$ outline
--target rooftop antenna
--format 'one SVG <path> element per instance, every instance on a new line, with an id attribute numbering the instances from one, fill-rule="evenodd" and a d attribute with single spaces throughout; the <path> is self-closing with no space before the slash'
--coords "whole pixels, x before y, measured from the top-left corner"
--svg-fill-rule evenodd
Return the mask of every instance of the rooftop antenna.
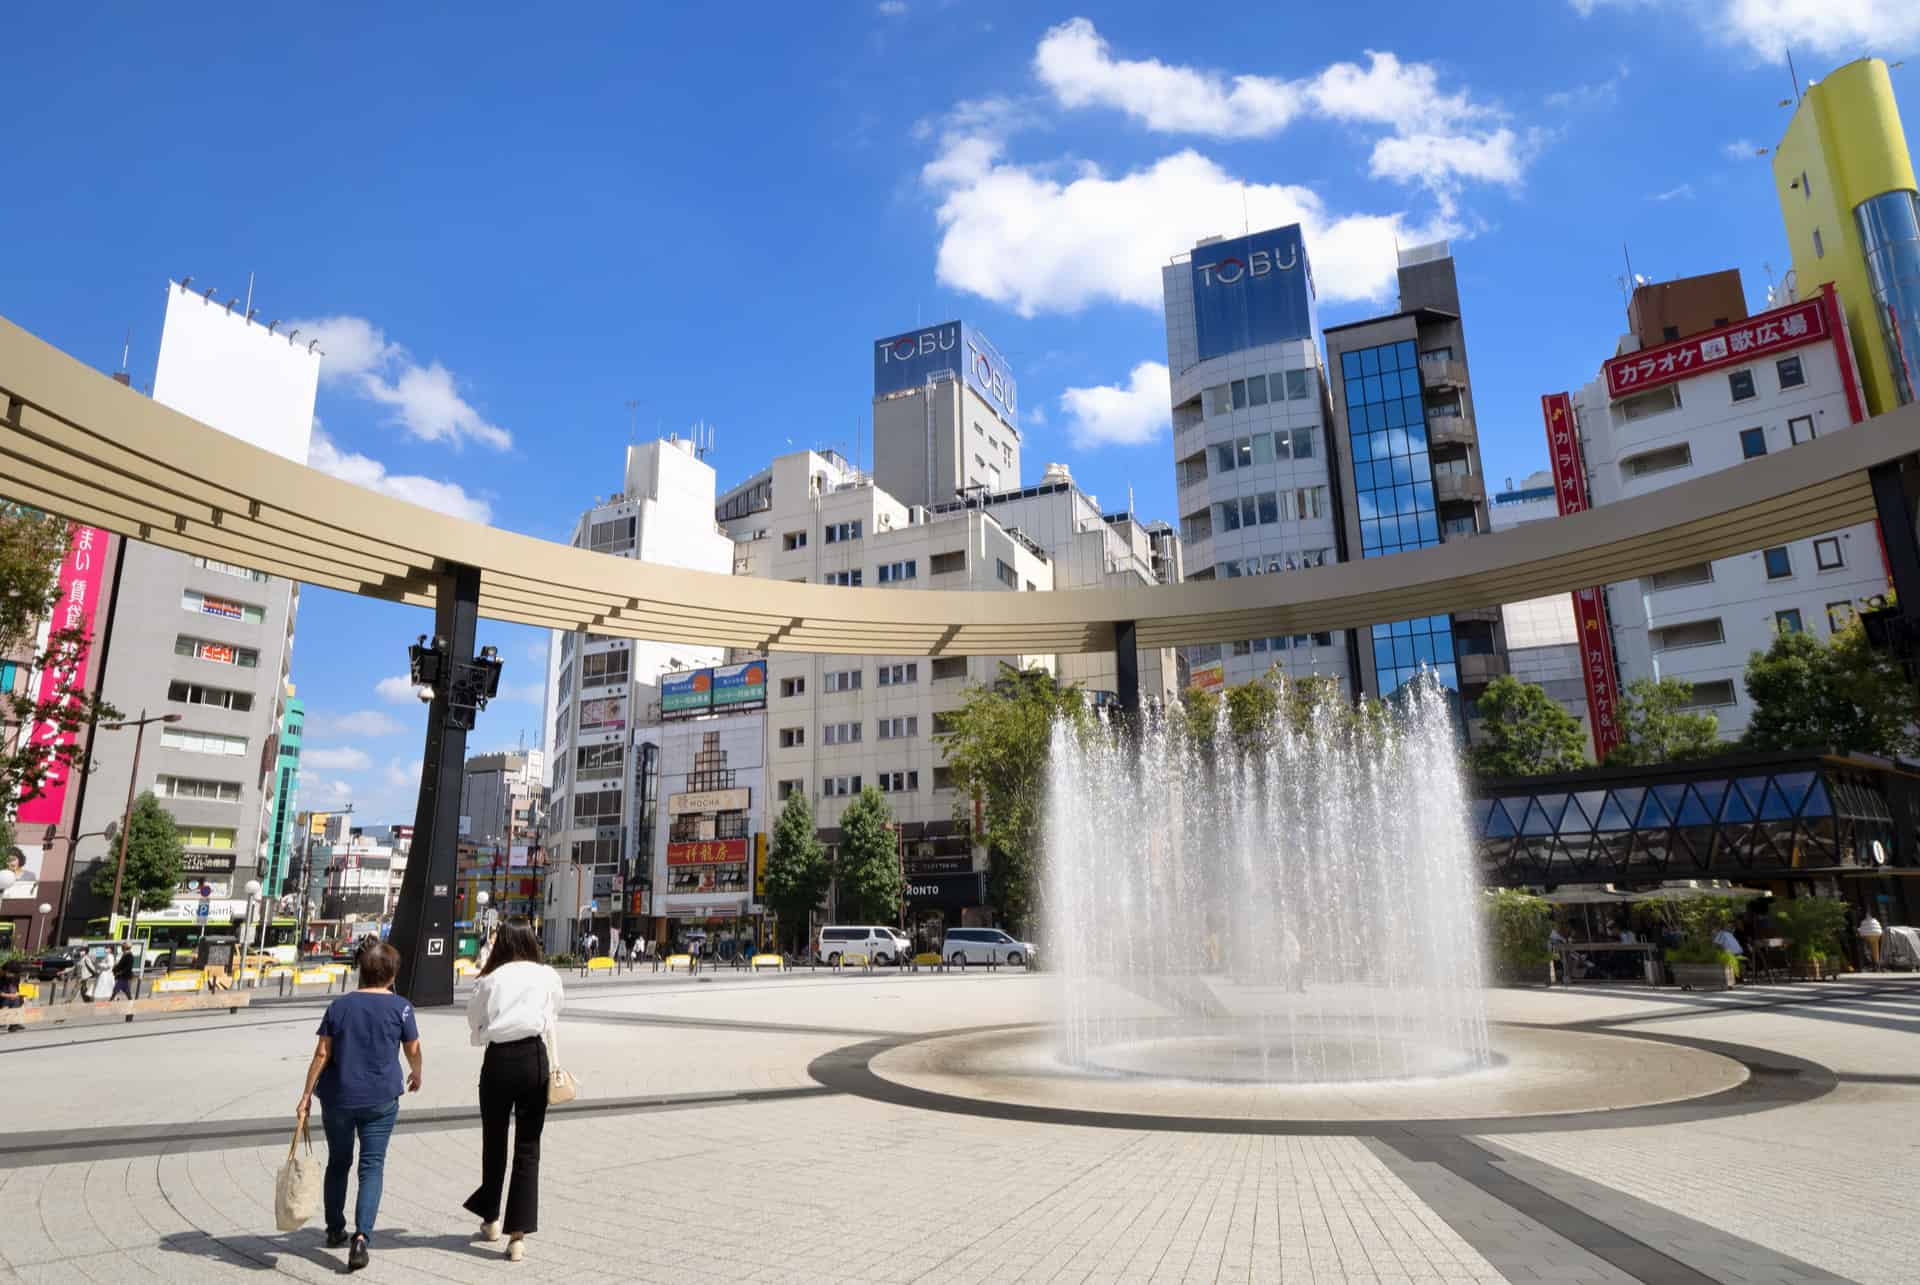
<path id="1" fill-rule="evenodd" d="M 1626 274 L 1622 284 L 1623 298 L 1623 307 L 1627 308 L 1630 314 L 1632 292 L 1638 282 L 1631 265 L 1631 260 L 1627 242 L 1623 240 L 1622 247 L 1626 270 Z"/>
<path id="2" fill-rule="evenodd" d="M 245 316 L 251 317 L 252 313 L 251 302 L 254 286 L 254 273 L 250 271 L 249 276 L 249 283 L 247 288 L 245 306 Z"/>
<path id="3" fill-rule="evenodd" d="M 1794 99 L 1796 106 L 1801 102 L 1802 97 L 1800 85 L 1797 76 L 1797 71 L 1792 59 L 1790 47 L 1784 47 L 1785 54 L 1789 69 L 1794 91 Z"/>
<path id="4" fill-rule="evenodd" d="M 129 326 L 123 344 L 122 360 L 120 364 L 120 373 L 124 374 L 128 372 L 130 353 L 131 330 Z"/>
<path id="5" fill-rule="evenodd" d="M 630 399 L 624 403 L 629 412 L 630 426 L 630 444 L 637 444 L 637 409 L 639 404 L 638 400 Z"/>

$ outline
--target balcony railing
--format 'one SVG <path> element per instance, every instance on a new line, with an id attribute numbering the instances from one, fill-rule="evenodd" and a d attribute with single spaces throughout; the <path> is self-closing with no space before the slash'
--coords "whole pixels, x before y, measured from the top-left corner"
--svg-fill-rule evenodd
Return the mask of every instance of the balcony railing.
<path id="1" fill-rule="evenodd" d="M 1437 500 L 1442 504 L 1463 502 L 1479 504 L 1484 502 L 1485 492 L 1482 480 L 1479 476 L 1470 474 L 1440 473 L 1435 476 L 1435 492 Z"/>
<path id="2" fill-rule="evenodd" d="M 1471 446 L 1477 442 L 1477 433 L 1472 417 L 1462 414 L 1428 413 L 1427 420 L 1429 442 L 1434 445 L 1454 445 Z"/>
<path id="3" fill-rule="evenodd" d="M 1419 366 L 1423 385 L 1428 388 L 1443 387 L 1464 388 L 1468 386 L 1465 364 L 1453 357 L 1435 357 L 1421 356 Z"/>

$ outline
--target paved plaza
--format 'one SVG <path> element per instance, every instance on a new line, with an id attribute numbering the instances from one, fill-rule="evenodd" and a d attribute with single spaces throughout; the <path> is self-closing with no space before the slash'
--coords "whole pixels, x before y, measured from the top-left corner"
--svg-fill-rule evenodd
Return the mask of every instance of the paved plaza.
<path id="1" fill-rule="evenodd" d="M 991 1065 L 1052 1011 L 1054 979 L 1012 971 L 993 974 L 632 976 L 570 984 L 560 1047 L 586 1096 L 548 1118 L 540 1229 L 523 1264 L 505 1264 L 458 1206 L 478 1178 L 477 1049 L 469 1048 L 461 1009 L 422 1013 L 426 1088 L 402 1104 L 368 1282 L 528 1280 L 689 1281 L 1413 1281 L 1910 1282 L 1920 1279 L 1920 978 L 1856 978 L 1709 995 L 1627 988 L 1489 992 L 1499 1047 L 1513 1058 L 1481 1086 L 1312 1096 L 1303 1090 L 1190 1098 L 1161 1086 L 1108 1098 L 1027 1065 L 1020 1085 Z M 317 1227 L 274 1233 L 272 1189 L 322 1000 L 266 1002 L 247 1012 L 3 1035 L 0 1065 L 16 1092 L 0 1148 L 0 1280 L 32 1281 L 334 1279 L 344 1264 Z"/>

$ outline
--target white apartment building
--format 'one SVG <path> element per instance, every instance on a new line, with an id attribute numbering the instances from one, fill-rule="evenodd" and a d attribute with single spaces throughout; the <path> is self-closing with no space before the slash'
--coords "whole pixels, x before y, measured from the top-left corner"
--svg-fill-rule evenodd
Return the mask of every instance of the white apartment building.
<path id="1" fill-rule="evenodd" d="M 1594 750 L 1577 623 L 1571 594 L 1558 593 L 1501 606 L 1510 674 L 1521 681 L 1538 686 L 1581 722 L 1590 756 Z M 1489 519 L 1493 532 L 1560 516 L 1550 472 L 1541 470 L 1489 498 Z"/>
<path id="2" fill-rule="evenodd" d="M 1573 395 L 1594 504 L 1630 498 L 1846 429 L 1862 418 L 1858 379 L 1833 295 L 1826 294 L 1708 328 L 1669 326 L 1651 343 L 1630 334 L 1596 380 Z M 1735 557 L 1682 565 L 1636 582 L 1609 585 L 1607 597 L 1623 681 L 1644 675 L 1682 678 L 1693 686 L 1695 707 L 1716 713 L 1723 738 L 1739 737 L 1752 714 L 1741 676 L 1751 653 L 1765 649 L 1779 630 L 1810 630 L 1826 635 L 1850 620 L 1860 600 L 1886 591 L 1888 582 L 1874 523 L 1863 524 Z M 1665 305 L 1684 313 L 1683 300 Z"/>
<path id="3" fill-rule="evenodd" d="M 666 718 L 648 733 L 658 746 L 657 801 L 652 848 L 651 914 L 666 921 L 666 943 L 683 944 L 688 932 L 710 930 L 715 937 L 737 934 L 743 939 L 755 936 L 752 920 L 763 909 L 754 894 L 754 862 L 757 845 L 773 823 L 768 804 L 766 709 L 754 707 L 733 712 L 708 707 L 710 711 Z M 764 659 L 741 662 L 764 669 Z M 674 687 L 671 675 L 662 690 Z"/>
<path id="4" fill-rule="evenodd" d="M 1234 239 L 1207 238 L 1162 268 L 1179 522 L 1188 579 L 1228 578 L 1316 567 L 1339 561 L 1340 540 L 1328 447 L 1329 404 L 1316 340 L 1310 274 L 1297 226 Z M 1351 683 L 1345 637 L 1339 631 L 1183 649 L 1196 685 L 1235 685 L 1259 678 L 1277 665 L 1291 675 L 1331 674 Z"/>
<path id="5" fill-rule="evenodd" d="M 551 645 L 547 699 L 550 787 L 546 841 L 549 875 L 544 918 L 550 949 L 574 942 L 581 901 L 558 889 L 587 887 L 591 900 L 623 879 L 633 825 L 634 774 L 626 762 L 628 745 L 660 672 L 715 663 L 724 658 L 723 648 L 558 632 Z M 574 546 L 607 555 L 724 574 L 733 569 L 733 542 L 714 522 L 714 473 L 690 442 L 673 437 L 627 447 L 623 490 L 583 512 L 571 541 Z M 573 863 L 590 868 L 592 875 L 565 870 Z"/>

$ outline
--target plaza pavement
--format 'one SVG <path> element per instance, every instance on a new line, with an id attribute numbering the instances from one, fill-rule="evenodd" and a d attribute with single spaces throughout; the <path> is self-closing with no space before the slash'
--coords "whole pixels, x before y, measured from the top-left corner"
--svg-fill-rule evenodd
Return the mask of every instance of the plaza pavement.
<path id="1" fill-rule="evenodd" d="M 1706 995 L 1627 988 L 1488 992 L 1497 1021 L 1759 1049 L 1752 1101 L 1737 1111 L 1534 1120 L 1472 1133 L 1439 1125 L 1340 1132 L 1126 1127 L 934 1109 L 856 1091 L 822 1069 L 855 1048 L 1044 1018 L 1052 979 L 1010 971 L 994 974 L 630 976 L 570 984 L 560 1046 L 586 1097 L 548 1118 L 540 1227 L 520 1265 L 475 1242 L 461 1202 L 478 1176 L 474 1095 L 481 1051 L 468 1047 L 460 1008 L 422 1013 L 427 1085 L 402 1105 L 368 1282 L 528 1280 L 688 1281 L 1529 1281 L 1916 1282 L 1920 1268 L 1920 978 L 1861 978 Z M 272 1185 L 323 999 L 262 1004 L 248 1012 L 0 1036 L 8 1105 L 0 1150 L 0 1281 L 334 1280 L 343 1266 L 314 1225 L 286 1236 L 273 1232 Z"/>

